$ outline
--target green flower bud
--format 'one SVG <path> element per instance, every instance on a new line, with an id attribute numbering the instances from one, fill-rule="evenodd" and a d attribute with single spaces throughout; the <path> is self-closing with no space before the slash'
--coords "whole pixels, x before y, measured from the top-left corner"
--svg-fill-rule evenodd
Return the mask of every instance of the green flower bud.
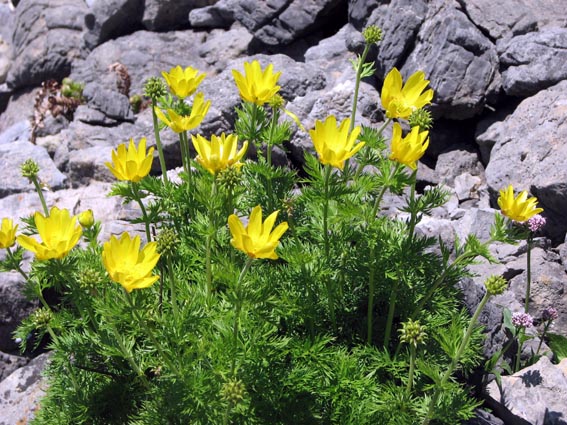
<path id="1" fill-rule="evenodd" d="M 363 30 L 362 34 L 367 44 L 374 44 L 380 42 L 382 38 L 382 30 L 378 27 L 374 25 L 370 25 Z"/>
<path id="2" fill-rule="evenodd" d="M 79 271 L 76 276 L 77 282 L 81 288 L 85 289 L 88 293 L 96 293 L 96 292 L 103 282 L 105 278 L 102 272 L 95 268 L 86 266 Z"/>
<path id="3" fill-rule="evenodd" d="M 242 163 L 238 164 L 240 165 L 235 164 L 234 166 L 227 167 L 219 171 L 216 176 L 217 181 L 220 187 L 226 190 L 231 190 L 235 187 L 239 185 L 241 181 L 241 174 L 240 170 Z"/>
<path id="4" fill-rule="evenodd" d="M 487 291 L 490 295 L 498 295 L 503 293 L 507 288 L 507 281 L 501 276 L 497 276 L 493 275 L 486 279 L 484 283 Z"/>
<path id="5" fill-rule="evenodd" d="M 420 325 L 419 321 L 414 321 L 410 319 L 406 322 L 402 323 L 402 327 L 399 331 L 401 335 L 399 341 L 413 345 L 415 348 L 419 344 L 424 343 L 427 337 L 424 326 Z"/>
<path id="6" fill-rule="evenodd" d="M 61 83 L 63 85 L 71 86 L 73 84 L 73 80 L 71 78 L 67 77 L 63 78 L 63 79 Z"/>
<path id="7" fill-rule="evenodd" d="M 179 242 L 178 236 L 174 230 L 170 228 L 163 228 L 160 232 L 157 237 L 157 250 L 159 254 L 166 255 L 175 251 Z"/>
<path id="8" fill-rule="evenodd" d="M 28 159 L 22 163 L 20 168 L 21 170 L 22 176 L 27 178 L 31 180 L 36 179 L 40 170 L 38 163 L 31 159 Z"/>
<path id="9" fill-rule="evenodd" d="M 268 102 L 269 106 L 273 109 L 278 110 L 284 107 L 285 101 L 281 95 L 277 94 L 273 95 Z"/>
<path id="10" fill-rule="evenodd" d="M 430 111 L 420 108 L 413 111 L 408 120 L 411 127 L 415 127 L 416 126 L 420 127 L 420 131 L 429 130 L 432 126 L 433 121 Z"/>
<path id="11" fill-rule="evenodd" d="M 144 86 L 144 95 L 150 98 L 154 101 L 167 94 L 167 87 L 165 83 L 162 78 L 158 77 L 150 77 L 146 82 Z"/>
<path id="12" fill-rule="evenodd" d="M 42 329 L 47 327 L 50 323 L 53 317 L 52 311 L 46 308 L 42 307 L 34 312 L 31 317 L 31 321 L 36 329 Z"/>
<path id="13" fill-rule="evenodd" d="M 87 209 L 79 214 L 78 216 L 78 220 L 82 227 L 89 228 L 93 226 L 95 221 L 93 212 L 91 209 Z"/>
<path id="14" fill-rule="evenodd" d="M 223 384 L 221 391 L 221 395 L 223 399 L 232 404 L 236 404 L 243 400 L 246 391 L 243 382 L 240 380 L 231 380 Z"/>

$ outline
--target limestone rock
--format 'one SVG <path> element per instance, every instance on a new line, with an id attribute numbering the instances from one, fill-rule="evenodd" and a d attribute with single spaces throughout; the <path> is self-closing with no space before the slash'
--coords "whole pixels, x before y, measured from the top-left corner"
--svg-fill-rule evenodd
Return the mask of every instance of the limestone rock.
<path id="1" fill-rule="evenodd" d="M 423 70 L 435 91 L 434 104 L 432 110 L 436 116 L 442 116 L 453 119 L 466 119 L 478 114 L 483 108 L 487 98 L 492 95 L 499 86 L 498 60 L 495 47 L 467 18 L 454 2 L 436 0 L 429 3 L 427 14 L 418 34 L 416 44 L 402 68 L 402 75 L 406 78 L 417 70 Z"/>
<path id="2" fill-rule="evenodd" d="M 500 392 L 495 382 L 490 383 L 488 387 L 491 408 L 509 425 L 543 425 L 560 424 L 567 415 L 567 358 L 557 365 L 553 365 L 547 357 L 542 357 L 537 363 L 510 376 L 502 376 L 502 392 Z"/>
<path id="3" fill-rule="evenodd" d="M 540 206 L 545 210 L 543 214 L 548 220 L 543 233 L 557 243 L 563 241 L 567 228 L 564 213 L 567 209 L 567 166 L 564 160 L 567 156 L 567 124 L 565 117 L 567 110 L 567 81 L 564 81 L 521 102 L 512 114 L 502 121 L 494 124 L 478 137 L 485 143 L 493 144 L 489 163 L 486 169 L 486 177 L 489 188 L 494 194 L 511 184 L 517 190 L 527 190 L 538 198 Z"/>
<path id="4" fill-rule="evenodd" d="M 81 56 L 80 45 L 84 16 L 87 11 L 87 7 L 83 1 L 78 2 L 74 0 L 22 0 L 15 11 L 14 30 L 12 40 L 14 52 L 14 60 L 7 77 L 8 86 L 13 89 L 26 86 L 38 85 L 42 82 L 51 78 L 60 80 L 69 74 L 72 62 Z"/>
<path id="5" fill-rule="evenodd" d="M 12 334 L 23 319 L 29 315 L 37 306 L 37 302 L 31 302 L 27 300 L 23 294 L 24 285 L 23 278 L 16 272 L 0 272 L 0 351 L 7 352 L 15 352 L 18 347 L 13 338 Z M 5 209 L 2 209 L 3 216 L 10 217 L 16 219 L 17 215 L 9 215 Z"/>
<path id="6" fill-rule="evenodd" d="M 91 49 L 108 40 L 132 33 L 140 27 L 142 18 L 144 11 L 144 0 L 90 0 L 89 9 L 85 16 L 85 23 L 86 31 L 83 36 L 86 47 Z"/>
<path id="7" fill-rule="evenodd" d="M 518 36 L 498 45 L 499 56 L 502 70 L 502 85 L 505 92 L 509 95 L 526 97 L 534 94 L 563 80 L 567 79 L 567 69 L 563 66 L 567 61 L 567 28 L 551 28 Z"/>
<path id="8" fill-rule="evenodd" d="M 212 0 L 145 0 L 142 23 L 147 30 L 154 31 L 168 31 L 188 27 L 189 22 L 188 15 L 193 9 L 200 8 L 210 5 L 215 2 Z"/>
<path id="9" fill-rule="evenodd" d="M 26 358 L 15 355 L 8 354 L 0 351 L 0 382 L 9 375 L 17 369 L 25 365 L 30 361 Z"/>
<path id="10" fill-rule="evenodd" d="M 40 180 L 49 188 L 54 190 L 62 188 L 66 182 L 66 176 L 59 171 L 44 148 L 34 145 L 27 141 L 16 141 L 16 142 L 0 145 L 0 169 L 2 169 L 3 177 L 0 183 L 0 197 L 13 193 L 34 190 L 33 185 L 29 182 L 27 178 L 22 177 L 20 167 L 22 163 L 28 159 L 32 159 L 39 164 L 40 169 L 39 176 Z"/>
<path id="11" fill-rule="evenodd" d="M 39 406 L 39 401 L 44 394 L 45 384 L 41 377 L 41 374 L 49 360 L 49 354 L 45 353 L 32 360 L 29 364 L 15 371 L 0 383 L 0 392 L 3 396 L 0 400 L 0 411 L 2 411 L 2 416 L 0 419 L 0 425 L 10 425 L 27 423 L 33 417 L 33 413 Z"/>

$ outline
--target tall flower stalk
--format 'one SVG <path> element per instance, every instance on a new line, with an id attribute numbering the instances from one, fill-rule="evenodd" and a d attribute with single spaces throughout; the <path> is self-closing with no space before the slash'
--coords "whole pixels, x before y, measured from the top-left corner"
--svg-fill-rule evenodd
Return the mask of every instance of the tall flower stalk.
<path id="1" fill-rule="evenodd" d="M 38 194 L 45 216 L 49 216 L 49 211 L 44 197 L 42 188 L 39 179 L 38 175 L 40 170 L 39 165 L 30 158 L 22 163 L 21 168 L 21 172 L 23 177 L 27 178 L 33 184 L 37 194 Z"/>

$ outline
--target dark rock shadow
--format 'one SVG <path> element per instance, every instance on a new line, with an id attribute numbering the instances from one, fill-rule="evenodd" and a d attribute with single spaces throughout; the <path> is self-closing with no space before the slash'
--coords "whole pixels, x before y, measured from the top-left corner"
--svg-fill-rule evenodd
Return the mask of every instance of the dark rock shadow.
<path id="1" fill-rule="evenodd" d="M 524 373 L 521 377 L 522 381 L 525 386 L 529 388 L 531 387 L 535 387 L 542 384 L 543 380 L 543 379 L 539 370 L 531 370 Z"/>

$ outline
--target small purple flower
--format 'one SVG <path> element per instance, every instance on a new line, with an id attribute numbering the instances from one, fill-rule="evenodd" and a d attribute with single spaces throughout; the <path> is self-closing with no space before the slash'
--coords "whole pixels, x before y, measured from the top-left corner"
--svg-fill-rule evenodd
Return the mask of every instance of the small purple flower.
<path id="1" fill-rule="evenodd" d="M 512 323 L 514 326 L 519 327 L 528 328 L 533 326 L 533 319 L 531 315 L 527 313 L 522 313 L 518 312 L 520 313 L 515 313 L 513 314 L 511 319 Z"/>
<path id="2" fill-rule="evenodd" d="M 551 321 L 556 320 L 559 316 L 558 310 L 552 307 L 548 307 L 543 310 L 542 315 L 542 319 L 545 321 Z"/>
<path id="3" fill-rule="evenodd" d="M 531 232 L 534 233 L 538 231 L 544 227 L 546 223 L 546 219 L 542 216 L 540 214 L 536 214 L 528 220 L 528 227 Z"/>

